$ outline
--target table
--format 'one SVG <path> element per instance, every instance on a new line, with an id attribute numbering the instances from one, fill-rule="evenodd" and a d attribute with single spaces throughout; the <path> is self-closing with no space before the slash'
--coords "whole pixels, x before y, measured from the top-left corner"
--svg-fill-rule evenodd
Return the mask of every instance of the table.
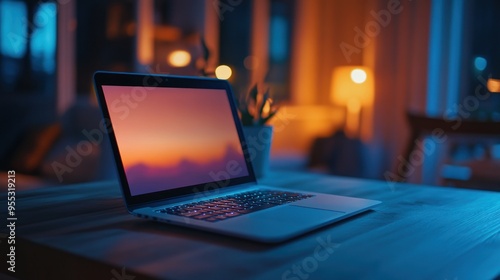
<path id="1" fill-rule="evenodd" d="M 282 187 L 380 200 L 384 203 L 370 211 L 326 227 L 282 244 L 268 245 L 140 219 L 127 214 L 123 204 L 117 182 L 109 181 L 33 190 L 17 193 L 16 252 L 16 274 L 3 271 L 8 275 L 28 279 L 200 279 L 437 279 L 493 279 L 500 276 L 500 193 L 405 184 L 390 185 L 386 182 L 337 177 L 308 173 L 274 172 L 261 182 Z M 5 233 L 2 237 L 2 250 L 6 250 L 5 245 Z M 6 254 L 2 251 L 2 264 L 6 263 Z M 1 201 L 7 201 L 4 194 Z"/>

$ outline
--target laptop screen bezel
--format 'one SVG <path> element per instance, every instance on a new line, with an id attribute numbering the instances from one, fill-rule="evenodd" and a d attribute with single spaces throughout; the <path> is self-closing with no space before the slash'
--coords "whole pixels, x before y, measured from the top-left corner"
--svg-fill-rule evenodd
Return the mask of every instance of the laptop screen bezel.
<path id="1" fill-rule="evenodd" d="M 236 105 L 230 84 L 225 80 L 200 77 L 187 77 L 170 75 L 150 74 L 109 72 L 99 71 L 94 73 L 94 86 L 97 97 L 106 126 L 114 157 L 116 164 L 121 187 L 126 203 L 129 208 L 146 203 L 155 202 L 180 197 L 186 195 L 195 195 L 208 190 L 213 192 L 220 188 L 226 188 L 247 183 L 257 183 L 246 145 L 244 136 Z M 247 176 L 233 178 L 177 188 L 151 193 L 136 195 L 132 195 L 127 179 L 110 116 L 108 106 L 106 102 L 103 86 L 114 86 L 137 87 L 189 88 L 206 89 L 220 89 L 225 91 L 229 102 L 233 119 L 242 149 L 248 174 Z"/>

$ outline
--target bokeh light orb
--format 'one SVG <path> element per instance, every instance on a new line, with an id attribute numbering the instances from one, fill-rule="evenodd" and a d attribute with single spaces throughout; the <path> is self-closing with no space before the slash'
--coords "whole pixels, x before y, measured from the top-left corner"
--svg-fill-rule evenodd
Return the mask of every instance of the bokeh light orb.
<path id="1" fill-rule="evenodd" d="M 358 84 L 364 83 L 366 81 L 367 77 L 367 75 L 365 71 L 361 69 L 355 69 L 351 71 L 351 77 L 352 81 Z"/>
<path id="2" fill-rule="evenodd" d="M 221 79 L 226 80 L 230 78 L 232 74 L 232 71 L 230 67 L 226 65 L 219 65 L 215 70 L 216 77 L 219 79 Z"/>

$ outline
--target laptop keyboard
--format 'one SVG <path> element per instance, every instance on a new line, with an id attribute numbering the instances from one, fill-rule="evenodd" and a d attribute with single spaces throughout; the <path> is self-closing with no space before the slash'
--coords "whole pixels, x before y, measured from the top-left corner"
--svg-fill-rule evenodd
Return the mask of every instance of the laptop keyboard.
<path id="1" fill-rule="evenodd" d="M 313 197 L 314 195 L 284 191 L 268 190 L 257 190 L 224 196 L 217 198 L 170 207 L 155 210 L 155 212 L 169 214 L 211 222 L 215 222 L 265 209 Z"/>

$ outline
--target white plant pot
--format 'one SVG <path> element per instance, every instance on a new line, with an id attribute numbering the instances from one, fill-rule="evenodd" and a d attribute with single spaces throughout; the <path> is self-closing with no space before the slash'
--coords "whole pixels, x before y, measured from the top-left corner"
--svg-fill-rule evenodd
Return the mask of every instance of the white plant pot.
<path id="1" fill-rule="evenodd" d="M 273 127 L 265 125 L 266 126 L 244 126 L 243 129 L 245 136 L 245 140 L 247 147 L 250 160 L 251 160 L 255 175 L 257 178 L 261 178 L 266 175 L 269 170 L 270 154 L 273 132 Z"/>

